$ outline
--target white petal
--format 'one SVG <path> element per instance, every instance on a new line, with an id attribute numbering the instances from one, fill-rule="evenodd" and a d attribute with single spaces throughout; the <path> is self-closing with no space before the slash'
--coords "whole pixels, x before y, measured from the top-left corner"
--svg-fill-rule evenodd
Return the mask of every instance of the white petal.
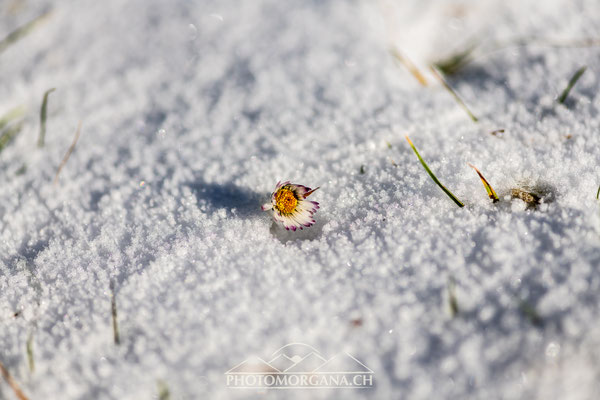
<path id="1" fill-rule="evenodd" d="M 287 216 L 281 215 L 281 220 L 284 226 L 287 230 L 295 230 L 300 226 L 291 216 Z"/>
<path id="2" fill-rule="evenodd" d="M 318 208 L 319 207 L 314 204 L 314 202 L 307 200 L 301 200 L 298 205 L 298 209 L 312 213 L 315 213 Z"/>
<path id="3" fill-rule="evenodd" d="M 294 218 L 298 224 L 303 225 L 301 226 L 307 227 L 311 226 L 314 222 L 314 220 L 311 213 L 307 211 L 300 211 L 294 214 Z"/>

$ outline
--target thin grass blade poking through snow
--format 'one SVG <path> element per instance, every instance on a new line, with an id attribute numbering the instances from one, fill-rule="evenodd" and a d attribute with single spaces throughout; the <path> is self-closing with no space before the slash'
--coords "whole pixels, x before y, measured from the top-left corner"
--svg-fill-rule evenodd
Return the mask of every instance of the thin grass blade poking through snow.
<path id="1" fill-rule="evenodd" d="M 0 152 L 20 133 L 23 126 L 23 122 L 19 122 L 8 128 L 0 135 Z"/>
<path id="2" fill-rule="evenodd" d="M 0 40 L 0 53 L 2 52 L 11 45 L 31 32 L 51 15 L 52 11 L 50 10 L 37 17 L 31 21 L 21 26 L 13 31 L 7 36 L 4 39 Z"/>
<path id="3" fill-rule="evenodd" d="M 40 130 L 38 138 L 38 147 L 43 147 L 45 143 L 46 124 L 47 114 L 47 106 L 48 98 L 49 94 L 56 90 L 55 88 L 51 88 L 44 93 L 43 100 L 40 112 Z"/>
<path id="4" fill-rule="evenodd" d="M 420 155 L 416 148 L 411 141 L 407 135 L 406 139 L 413 150 L 417 156 L 419 160 L 429 175 L 436 184 L 460 207 L 464 207 L 464 204 L 455 196 L 443 185 L 441 183 L 429 168 L 426 163 Z"/>
<path id="5" fill-rule="evenodd" d="M 564 89 L 562 93 L 558 99 L 559 104 L 564 104 L 571 90 L 586 70 L 588 68 L 585 66 L 583 66 L 575 72 L 575 73 L 571 78 L 568 83 L 566 88 Z"/>
<path id="6" fill-rule="evenodd" d="M 596 197 L 598 201 L 600 198 L 600 185 L 597 192 L 597 196 Z"/>
<path id="7" fill-rule="evenodd" d="M 171 398 L 169 389 L 166 383 L 162 380 L 158 380 L 157 384 L 158 388 L 158 400 L 170 400 L 170 397 Z"/>
<path id="8" fill-rule="evenodd" d="M 453 97 L 456 101 L 461 107 L 466 112 L 473 122 L 478 122 L 478 118 L 473 114 L 462 99 L 446 81 L 440 72 L 433 64 L 430 68 L 433 73 L 438 79 L 444 87 Z"/>
<path id="9" fill-rule="evenodd" d="M 311 227 L 315 222 L 313 216 L 319 208 L 319 202 L 305 200 L 320 187 L 313 189 L 308 187 L 291 183 L 287 181 L 282 183 L 280 182 L 276 185 L 276 189 L 271 196 L 271 202 L 267 203 L 262 206 L 262 211 L 273 210 L 273 218 L 284 226 L 286 230 L 291 230 L 295 231 L 299 228 L 301 230 L 305 227 Z"/>
<path id="10" fill-rule="evenodd" d="M 476 167 L 471 164 L 468 165 L 473 168 L 479 176 L 482 181 L 483 184 L 490 199 L 495 203 L 499 201 L 499 198 L 489 183 L 482 174 Z"/>
<path id="11" fill-rule="evenodd" d="M 537 311 L 531 304 L 524 300 L 519 300 L 519 308 L 520 310 L 534 326 L 541 327 L 543 324 L 543 320 Z"/>
<path id="12" fill-rule="evenodd" d="M 12 109 L 5 114 L 1 117 L 0 118 L 0 132 L 8 125 L 12 122 L 23 117 L 24 113 L 25 113 L 25 109 L 23 106 L 19 106 Z"/>
<path id="13" fill-rule="evenodd" d="M 0 118 L 0 151 L 2 151 L 6 146 L 21 130 L 23 126 L 23 122 L 22 118 L 26 110 L 21 106 L 19 106 L 11 110 L 5 114 Z"/>
<path id="14" fill-rule="evenodd" d="M 427 86 L 427 82 L 423 74 L 419 70 L 415 64 L 406 56 L 401 53 L 398 49 L 394 48 L 389 51 L 393 57 L 406 67 L 408 70 L 422 86 Z"/>
<path id="15" fill-rule="evenodd" d="M 30 331 L 26 344 L 26 349 L 29 368 L 32 374 L 35 370 L 35 366 L 33 348 L 33 341 L 34 333 Z"/>
<path id="16" fill-rule="evenodd" d="M 451 276 L 448 281 L 447 287 L 448 295 L 448 302 L 450 310 L 451 317 L 454 318 L 459 312 L 459 308 L 456 293 L 456 285 L 454 277 Z"/>
<path id="17" fill-rule="evenodd" d="M 454 54 L 444 59 L 439 60 L 433 64 L 436 69 L 440 71 L 443 75 L 448 76 L 454 75 L 471 62 L 472 58 L 471 56 L 476 46 L 472 44 L 465 49 Z"/>

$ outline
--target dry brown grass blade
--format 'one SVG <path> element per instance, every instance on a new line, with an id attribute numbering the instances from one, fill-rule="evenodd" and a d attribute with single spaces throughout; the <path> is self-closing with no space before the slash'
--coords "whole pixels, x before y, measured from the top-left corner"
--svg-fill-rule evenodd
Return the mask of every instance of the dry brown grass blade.
<path id="1" fill-rule="evenodd" d="M 402 54 L 398 49 L 394 48 L 390 50 L 392 55 L 396 59 L 407 68 L 409 72 L 413 75 L 422 86 L 427 86 L 428 84 L 423 74 L 419 70 L 416 66 L 407 56 Z"/>
<path id="2" fill-rule="evenodd" d="M 0 362 L 0 372 L 15 394 L 16 396 L 19 400 L 28 400 L 28 398 L 21 390 L 16 382 L 12 377 L 1 361 Z"/>
<path id="3" fill-rule="evenodd" d="M 61 171 L 64 166 L 67 162 L 75 147 L 79 139 L 81 130 L 82 121 L 80 121 L 73 141 L 71 145 L 67 151 L 57 170 L 54 180 L 54 184 L 55 186 L 58 182 L 58 178 Z"/>

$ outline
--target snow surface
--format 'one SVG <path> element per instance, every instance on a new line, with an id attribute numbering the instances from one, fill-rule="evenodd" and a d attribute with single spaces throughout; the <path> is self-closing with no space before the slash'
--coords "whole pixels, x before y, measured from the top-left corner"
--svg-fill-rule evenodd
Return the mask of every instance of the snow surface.
<path id="1" fill-rule="evenodd" d="M 600 36 L 600 9 L 596 1 L 330 1 L 190 1 L 126 0 L 38 1 L 0 2 L 0 38 L 51 7 L 54 11 L 48 20 L 0 55 L 0 114 L 23 103 L 27 108 L 25 130 L 0 153 L 0 359 L 30 399 L 157 399 L 159 381 L 167 385 L 172 399 L 280 398 L 411 399 L 590 399 L 600 393 L 600 211 L 596 198 L 600 149 L 599 47 L 549 46 L 553 42 Z M 224 373 L 250 356 L 266 357 L 290 342 L 308 343 L 328 357 L 347 351 L 374 371 L 375 389 L 256 391 L 227 389 Z M 451 82 L 481 121 L 475 125 L 440 85 L 422 86 L 389 55 L 393 45 L 422 66 L 475 40 L 480 45 L 477 59 Z M 321 204 L 314 227 L 295 234 L 282 231 L 260 207 L 280 179 L 322 188 L 312 196 Z M 551 200 L 535 211 L 510 196 L 511 188 L 545 186 Z M 460 209 L 430 180 L 404 139 L 408 134 L 439 179 L 467 205 Z M 46 147 L 36 148 L 41 97 L 51 86 Z M 554 101 L 576 69 L 589 66 L 563 107 Z M 51 182 L 81 120 L 81 138 L 54 187 Z M 493 205 L 469 162 L 477 166 L 504 200 Z M 111 317 L 111 280 L 114 284 L 121 344 L 114 344 Z M 459 314 L 449 314 L 448 282 L 455 279 Z M 493 50 L 493 43 L 533 37 L 531 45 Z M 29 370 L 26 347 L 30 337 L 36 370 Z M 13 391 L 1 381 L 0 398 L 14 399 Z"/>

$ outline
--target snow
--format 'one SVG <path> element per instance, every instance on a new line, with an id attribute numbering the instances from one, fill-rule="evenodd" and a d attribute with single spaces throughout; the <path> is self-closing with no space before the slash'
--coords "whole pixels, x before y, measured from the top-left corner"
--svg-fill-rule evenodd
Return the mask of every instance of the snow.
<path id="1" fill-rule="evenodd" d="M 0 6 L 0 38 L 52 7 L 48 20 L 0 54 L 0 115 L 21 104 L 27 108 L 23 132 L 0 153 L 0 360 L 30 399 L 156 399 L 163 381 L 173 399 L 212 398 L 371 398 L 590 399 L 600 392 L 600 213 L 597 201 L 600 109 L 598 47 L 551 46 L 547 43 L 600 36 L 596 1 L 476 1 L 348 2 L 86 0 L 70 1 L 3 2 Z M 327 358 L 347 352 L 374 372 L 375 388 L 356 390 L 236 390 L 225 387 L 225 372 L 253 356 L 264 359 L 287 343 L 309 343 Z M 475 125 L 430 74 L 425 88 L 389 54 L 395 45 L 421 67 L 473 40 L 481 45 L 477 59 L 450 82 L 481 121 Z M 310 198 L 320 203 L 315 226 L 300 232 L 285 232 L 260 208 L 280 179 L 320 189 Z M 553 199 L 534 210 L 510 196 L 511 188 L 544 187 Z M 408 134 L 435 174 L 466 206 L 460 209 L 431 181 L 404 139 Z M 42 93 L 55 86 L 49 97 L 46 147 L 36 148 Z M 588 68 L 562 107 L 555 101 L 574 72 L 585 64 Z M 81 120 L 80 140 L 54 186 L 53 178 Z M 503 200 L 493 205 L 469 162 L 478 167 Z M 111 281 L 114 285 L 120 344 L 114 344 L 111 311 Z M 459 312 L 451 317 L 447 286 L 454 278 Z M 532 44 L 494 50 L 494 43 L 532 37 Z M 7 383 L 0 382 L 0 398 L 16 398 Z M 32 344 L 35 370 L 29 370 L 27 341 Z"/>

